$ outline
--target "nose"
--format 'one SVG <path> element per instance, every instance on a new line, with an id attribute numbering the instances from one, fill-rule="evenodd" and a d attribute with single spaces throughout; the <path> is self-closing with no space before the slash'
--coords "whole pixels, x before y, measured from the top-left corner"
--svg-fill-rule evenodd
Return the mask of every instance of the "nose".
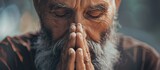
<path id="1" fill-rule="evenodd" d="M 82 14 L 79 12 L 75 13 L 75 16 L 73 18 L 73 23 L 77 23 L 75 24 L 80 23 L 82 24 L 84 20 L 83 18 L 83 14 Z"/>
<path id="2" fill-rule="evenodd" d="M 81 34 L 85 37 L 87 37 L 87 35 L 85 29 L 85 21 L 84 17 L 82 13 L 77 13 L 74 18 L 74 23 L 78 25 L 77 26 L 76 32 L 78 32 L 83 33 Z"/>

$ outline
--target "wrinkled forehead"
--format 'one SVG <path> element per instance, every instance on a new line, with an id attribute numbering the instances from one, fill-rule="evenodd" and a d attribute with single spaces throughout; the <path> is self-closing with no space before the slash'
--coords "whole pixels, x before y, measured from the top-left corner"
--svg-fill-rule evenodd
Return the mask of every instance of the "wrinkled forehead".
<path id="1" fill-rule="evenodd" d="M 113 0 L 48 0 L 48 3 L 58 3 L 66 5 L 67 7 L 74 8 L 85 8 L 89 6 L 92 6 L 100 4 L 109 5 L 107 4 L 112 3 Z"/>

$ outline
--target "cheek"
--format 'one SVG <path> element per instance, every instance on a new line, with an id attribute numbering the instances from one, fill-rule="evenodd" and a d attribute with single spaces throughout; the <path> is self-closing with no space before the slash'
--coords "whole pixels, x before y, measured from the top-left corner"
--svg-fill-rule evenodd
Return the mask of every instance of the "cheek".
<path id="1" fill-rule="evenodd" d="M 109 30 L 110 26 L 114 25 L 113 24 L 114 16 L 114 9 L 111 7 L 110 7 L 107 13 L 104 17 L 101 18 L 102 22 L 98 23 L 98 22 L 91 21 L 93 22 L 89 21 L 85 21 L 88 23 L 85 23 L 85 26 L 84 24 L 87 35 L 87 39 L 88 38 L 92 40 L 94 40 L 94 41 L 99 43 L 101 40 L 101 34 Z"/>
<path id="2" fill-rule="evenodd" d="M 94 41 L 99 43 L 101 39 L 101 33 L 106 32 L 106 31 L 109 27 L 109 25 L 105 23 L 94 23 L 90 24 L 87 24 L 85 27 L 86 32 L 87 34 L 87 38 L 92 39 L 90 40 L 94 40 Z"/>
<path id="3" fill-rule="evenodd" d="M 109 29 L 113 22 L 113 18 L 112 20 L 113 14 L 112 16 L 108 16 L 104 18 L 101 18 L 104 20 L 101 22 L 93 22 L 89 21 L 83 26 L 85 26 L 85 30 L 87 34 L 87 38 L 92 39 L 90 40 L 94 40 L 94 41 L 99 43 L 101 40 L 101 34 L 105 32 Z"/>
<path id="4" fill-rule="evenodd" d="M 60 38 L 65 35 L 66 32 L 69 26 L 67 23 L 67 20 L 66 19 L 54 18 L 51 14 L 47 14 L 43 17 L 43 21 L 44 23 L 43 24 L 45 28 L 46 28 L 51 32 L 52 36 L 54 39 L 55 40 L 59 39 Z"/>

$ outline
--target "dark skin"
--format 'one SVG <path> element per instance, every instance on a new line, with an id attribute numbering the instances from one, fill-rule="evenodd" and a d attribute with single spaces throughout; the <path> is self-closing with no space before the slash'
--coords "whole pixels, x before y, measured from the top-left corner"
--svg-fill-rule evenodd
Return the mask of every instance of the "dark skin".
<path id="1" fill-rule="evenodd" d="M 75 0 L 49 0 L 40 8 L 36 8 L 38 12 L 38 14 L 41 18 L 41 21 L 46 23 L 41 24 L 45 27 L 45 28 L 51 32 L 52 36 L 55 41 L 63 37 L 69 37 L 69 40 L 66 47 L 68 48 L 64 50 L 63 50 L 61 56 L 62 54 L 61 58 L 62 58 L 58 65 L 57 69 L 60 70 L 75 70 L 73 69 L 80 70 L 94 70 L 94 67 L 91 61 L 91 57 L 87 43 L 87 40 L 92 40 L 98 43 L 100 43 L 101 39 L 101 33 L 105 32 L 112 24 L 115 13 L 117 10 L 119 6 L 120 2 L 120 0 Z M 35 5 L 36 7 L 38 3 L 39 2 L 35 0 Z"/>

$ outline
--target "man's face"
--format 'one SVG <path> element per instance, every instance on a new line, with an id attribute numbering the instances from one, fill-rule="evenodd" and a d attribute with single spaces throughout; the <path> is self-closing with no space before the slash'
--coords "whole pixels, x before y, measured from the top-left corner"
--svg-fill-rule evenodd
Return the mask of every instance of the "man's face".
<path id="1" fill-rule="evenodd" d="M 82 49 L 83 53 L 82 59 L 83 57 L 84 59 L 76 61 L 80 61 L 85 62 L 86 57 L 88 57 L 90 61 L 91 60 L 90 64 L 92 68 L 94 64 L 94 66 L 95 70 L 112 70 L 113 65 L 117 60 L 119 56 L 119 53 L 116 48 L 116 42 L 113 37 L 115 37 L 113 24 L 114 20 L 114 16 L 116 11 L 115 4 L 115 0 L 48 0 L 46 1 L 40 0 L 42 4 L 38 5 L 38 7 L 39 7 L 37 11 L 40 18 L 41 23 L 41 27 L 42 27 L 40 36 L 38 40 L 37 50 L 36 54 L 35 63 L 38 70 L 52 70 L 56 68 L 67 68 L 62 66 L 68 66 L 64 64 L 73 65 L 70 67 L 77 65 L 76 67 L 78 68 L 78 66 L 83 66 L 83 63 L 79 65 L 78 64 L 82 62 L 76 62 L 77 64 L 74 64 L 76 58 L 81 57 L 77 55 L 78 53 L 78 49 Z M 69 48 L 76 52 L 75 58 L 73 58 L 73 64 L 71 64 L 65 63 L 71 60 L 70 56 L 68 56 L 68 52 Z"/>
<path id="2" fill-rule="evenodd" d="M 48 0 L 48 2 L 41 8 L 43 8 L 40 16 L 41 18 L 42 26 L 50 32 L 52 37 L 53 37 L 53 40 L 57 40 L 65 36 L 68 36 L 69 29 L 71 25 L 72 24 L 76 24 L 81 23 L 85 32 L 87 36 L 87 39 L 92 40 L 96 42 L 100 42 L 101 38 L 104 32 L 105 34 L 106 32 L 112 24 L 114 15 L 115 15 L 115 11 L 114 0 Z"/>

